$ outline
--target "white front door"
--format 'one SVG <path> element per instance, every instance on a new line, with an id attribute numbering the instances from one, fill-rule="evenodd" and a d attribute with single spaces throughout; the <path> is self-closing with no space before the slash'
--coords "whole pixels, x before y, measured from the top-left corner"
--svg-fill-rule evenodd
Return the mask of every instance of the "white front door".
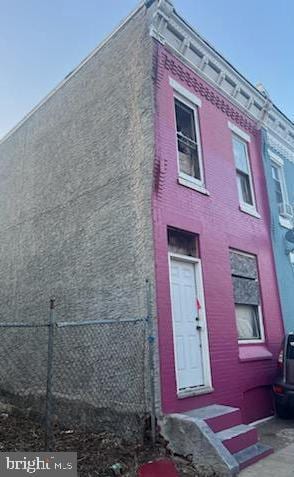
<path id="1" fill-rule="evenodd" d="M 205 332 L 199 316 L 197 296 L 196 264 L 188 261 L 182 261 L 177 259 L 171 258 L 171 293 L 175 356 L 175 360 L 178 391 L 186 389 L 205 385 L 205 380 L 202 338 L 201 333 Z"/>

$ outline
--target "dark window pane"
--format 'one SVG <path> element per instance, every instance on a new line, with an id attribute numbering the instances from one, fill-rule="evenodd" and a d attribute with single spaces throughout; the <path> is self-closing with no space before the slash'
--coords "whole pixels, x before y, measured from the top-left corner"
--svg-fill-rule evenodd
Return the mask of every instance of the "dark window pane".
<path id="1" fill-rule="evenodd" d="M 196 136 L 195 119 L 193 110 L 184 104 L 177 100 L 175 100 L 176 121 L 177 127 L 179 162 L 180 171 L 188 175 L 201 180 L 201 176 L 197 143 Z"/>
<path id="2" fill-rule="evenodd" d="M 293 335 L 289 335 L 288 337 L 287 346 L 287 350 L 286 359 L 294 359 L 294 337 Z"/>
<path id="3" fill-rule="evenodd" d="M 246 148 L 247 148 L 246 144 L 242 141 L 238 140 L 237 138 L 233 137 L 233 148 L 236 167 L 236 168 L 244 173 L 248 174 L 249 173 L 248 168 L 247 155 Z"/>
<path id="4" fill-rule="evenodd" d="M 194 142 L 196 142 L 196 135 L 194 117 L 194 113 L 192 109 L 175 99 L 176 116 L 177 128 L 177 132 L 188 138 Z"/>
<path id="5" fill-rule="evenodd" d="M 277 203 L 280 204 L 284 203 L 283 196 L 281 182 L 280 174 L 278 166 L 272 164 L 272 176 L 274 181 L 274 185 Z"/>
<path id="6" fill-rule="evenodd" d="M 282 192 L 280 187 L 280 183 L 276 183 L 275 187 L 276 197 L 277 203 L 280 204 L 278 205 L 283 204 L 283 197 Z"/>
<path id="7" fill-rule="evenodd" d="M 200 168 L 199 164 L 197 147 L 193 147 L 186 144 L 178 138 L 179 163 L 180 171 L 188 175 L 196 178 L 201 180 Z"/>
<path id="8" fill-rule="evenodd" d="M 249 205 L 253 205 L 253 200 L 251 188 L 250 184 L 250 180 L 248 175 L 238 170 L 237 171 L 237 177 L 239 192 L 241 195 L 243 202 Z"/>

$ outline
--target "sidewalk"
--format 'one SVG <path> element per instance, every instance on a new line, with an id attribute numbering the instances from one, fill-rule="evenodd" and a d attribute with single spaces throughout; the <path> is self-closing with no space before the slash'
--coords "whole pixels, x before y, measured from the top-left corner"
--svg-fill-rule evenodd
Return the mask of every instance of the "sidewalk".
<path id="1" fill-rule="evenodd" d="M 274 448 L 274 453 L 268 457 L 240 472 L 240 477 L 294 477 L 294 420 L 283 420 L 275 418 L 258 426 L 259 437 L 262 442 L 269 445 Z"/>

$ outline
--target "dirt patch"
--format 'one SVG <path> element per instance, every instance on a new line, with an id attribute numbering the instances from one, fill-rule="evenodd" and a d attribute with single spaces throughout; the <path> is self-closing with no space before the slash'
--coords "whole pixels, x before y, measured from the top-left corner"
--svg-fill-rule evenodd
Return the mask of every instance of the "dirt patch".
<path id="1" fill-rule="evenodd" d="M 294 419 L 280 419 L 275 417 L 257 426 L 258 432 L 261 442 L 270 446 L 276 451 L 280 450 L 289 445 L 294 443 Z"/>
<path id="2" fill-rule="evenodd" d="M 97 433 L 81 432 L 69 429 L 65 430 L 55 429 L 52 449 L 58 451 L 76 451 L 78 455 L 78 472 L 80 477 L 110 477 L 114 475 L 111 468 L 113 464 L 119 463 L 123 477 L 136 477 L 136 472 L 140 464 L 153 460 L 161 458 L 171 458 L 170 454 L 165 447 L 164 442 L 159 440 L 153 448 L 148 441 L 140 445 L 136 445 L 128 443 L 121 438 L 117 438 L 113 435 L 109 433 Z M 0 451 L 44 451 L 44 446 L 45 434 L 43 429 L 40 425 L 29 419 L 20 416 L 16 416 L 3 413 L 0 416 Z M 190 463 L 184 459 L 178 458 L 173 458 L 176 463 L 181 477 L 197 477 Z"/>

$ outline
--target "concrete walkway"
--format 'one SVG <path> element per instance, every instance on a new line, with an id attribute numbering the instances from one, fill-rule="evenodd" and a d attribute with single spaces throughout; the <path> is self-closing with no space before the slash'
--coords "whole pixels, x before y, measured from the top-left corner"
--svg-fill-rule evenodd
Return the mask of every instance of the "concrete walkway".
<path id="1" fill-rule="evenodd" d="M 240 477 L 294 477 L 294 420 L 281 420 L 276 418 L 258 426 L 257 426 L 261 443 L 269 445 L 273 447 L 274 453 L 268 457 L 247 468 L 240 472 Z"/>

